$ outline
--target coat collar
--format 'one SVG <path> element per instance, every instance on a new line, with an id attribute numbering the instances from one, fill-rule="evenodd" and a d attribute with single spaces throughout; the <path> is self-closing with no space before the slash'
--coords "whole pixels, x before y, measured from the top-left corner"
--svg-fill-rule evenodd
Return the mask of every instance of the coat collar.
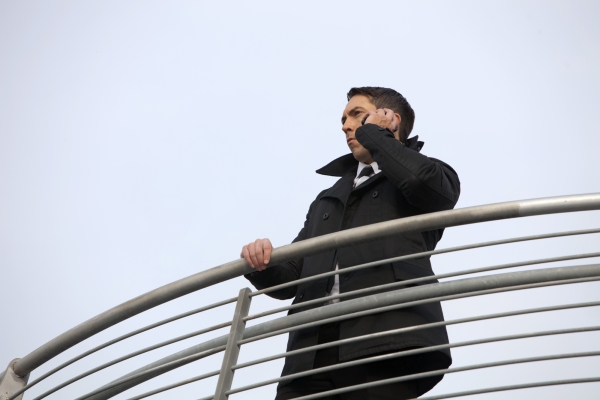
<path id="1" fill-rule="evenodd" d="M 356 174 L 358 163 L 351 153 L 340 157 L 332 161 L 328 164 L 316 171 L 318 174 L 332 176 L 342 177 L 349 173 L 354 178 Z M 405 145 L 409 148 L 418 152 L 422 149 L 424 142 L 418 140 L 418 135 L 407 139 Z"/>
<path id="2" fill-rule="evenodd" d="M 353 190 L 360 191 L 371 185 L 373 183 L 384 177 L 383 171 L 373 176 L 359 186 L 355 189 L 352 188 L 354 179 L 357 171 L 358 163 L 354 158 L 352 154 L 347 154 L 336 159 L 315 172 L 323 175 L 336 176 L 342 177 L 334 185 L 323 193 L 320 197 L 333 197 L 338 199 L 345 205 L 350 194 Z M 420 151 L 424 143 L 418 140 L 418 136 L 407 139 L 405 145 L 415 151 Z"/>

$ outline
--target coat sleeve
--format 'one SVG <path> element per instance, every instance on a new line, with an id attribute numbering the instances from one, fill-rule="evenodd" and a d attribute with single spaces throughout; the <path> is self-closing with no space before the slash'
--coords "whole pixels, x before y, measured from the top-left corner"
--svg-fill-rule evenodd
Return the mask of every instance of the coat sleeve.
<path id="1" fill-rule="evenodd" d="M 301 276 L 304 258 L 302 258 L 272 266 L 263 271 L 257 271 L 244 275 L 258 290 L 281 284 L 298 280 Z M 296 297 L 297 286 L 293 286 L 267 293 L 268 296 L 282 300 Z M 320 197 L 322 191 L 313 202 L 309 208 L 304 225 L 297 236 L 292 243 L 306 239 L 309 220 L 313 207 Z"/>
<path id="2" fill-rule="evenodd" d="M 424 212 L 432 212 L 452 209 L 458 200 L 460 192 L 460 182 L 457 174 L 450 166 L 439 160 L 425 156 L 416 151 L 409 148 L 397 140 L 391 132 L 373 124 L 367 124 L 357 129 L 356 138 L 369 152 L 387 178 L 401 191 L 409 203 Z"/>

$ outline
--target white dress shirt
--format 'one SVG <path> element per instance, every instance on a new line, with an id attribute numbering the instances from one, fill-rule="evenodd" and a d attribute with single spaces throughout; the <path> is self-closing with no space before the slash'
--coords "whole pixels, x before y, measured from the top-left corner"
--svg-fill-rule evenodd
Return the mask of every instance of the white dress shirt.
<path id="1" fill-rule="evenodd" d="M 381 172 L 376 161 L 375 161 L 370 164 L 366 164 L 362 162 L 359 163 L 356 176 L 354 180 L 354 188 L 358 187 L 358 186 L 366 181 L 371 177 Z M 340 293 L 339 288 L 339 276 L 337 273 L 334 277 L 334 283 L 332 288 L 330 292 L 325 295 L 330 296 L 336 295 Z M 358 177 L 362 170 L 369 165 L 372 167 L 374 172 L 372 174 Z M 333 304 L 339 302 L 339 298 L 326 301 L 325 305 Z M 336 272 L 339 268 L 337 263 L 335 268 Z"/>

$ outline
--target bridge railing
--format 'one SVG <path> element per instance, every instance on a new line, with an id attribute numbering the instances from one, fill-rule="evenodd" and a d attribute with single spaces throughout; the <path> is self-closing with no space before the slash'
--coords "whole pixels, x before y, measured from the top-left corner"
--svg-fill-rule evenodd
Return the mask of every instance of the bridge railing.
<path id="1" fill-rule="evenodd" d="M 236 371 L 295 354 L 411 331 L 515 316 L 600 306 L 600 293 L 596 302 L 570 302 L 546 307 L 528 308 L 502 313 L 484 314 L 371 334 L 305 348 L 288 353 L 283 352 L 242 363 L 237 361 L 241 345 L 264 340 L 295 330 L 422 304 L 551 286 L 580 284 L 600 280 L 600 264 L 592 261 L 600 255 L 600 246 L 597 252 L 552 257 L 472 268 L 433 276 L 403 281 L 336 295 L 326 299 L 341 299 L 338 303 L 324 305 L 321 299 L 250 314 L 250 305 L 254 297 L 297 284 L 334 275 L 336 271 L 257 291 L 244 288 L 237 295 L 174 316 L 140 328 L 96 346 L 72 358 L 29 382 L 29 374 L 45 363 L 92 336 L 133 316 L 177 298 L 253 271 L 243 260 L 239 259 L 174 282 L 137 297 L 107 311 L 67 331 L 20 359 L 13 360 L 0 379 L 0 395 L 2 400 L 21 399 L 28 391 L 59 371 L 103 349 L 168 323 L 234 303 L 236 309 L 229 320 L 134 351 L 75 375 L 37 395 L 36 400 L 51 396 L 61 399 L 61 389 L 102 370 L 168 345 L 224 328 L 230 327 L 229 334 L 210 339 L 144 366 L 100 387 L 83 393 L 78 399 L 108 399 L 168 372 L 209 356 L 223 352 L 222 363 L 211 370 L 190 378 L 135 395 L 129 399 L 141 399 L 211 377 L 218 377 L 215 391 L 204 395 L 203 399 L 225 399 L 232 395 L 276 383 L 283 379 L 297 378 L 320 372 L 433 351 L 520 339 L 598 331 L 600 326 L 571 327 L 509 335 L 497 335 L 449 344 L 393 353 L 355 360 L 280 378 L 259 380 L 247 385 L 234 387 L 233 380 Z M 275 249 L 270 260 L 272 265 L 334 249 L 358 244 L 411 231 L 424 231 L 498 220 L 548 214 L 600 210 L 600 193 L 500 203 L 427 214 L 360 227 L 310 239 Z M 599 356 L 599 351 L 548 354 L 541 356 L 490 362 L 451 368 L 338 389 L 334 391 L 301 397 L 311 399 L 382 384 L 431 376 L 478 370 L 506 365 L 525 364 L 541 361 Z M 528 242 L 560 237 L 600 234 L 599 228 L 593 229 L 550 233 L 471 244 L 380 260 L 343 269 L 348 272 L 409 259 L 521 242 Z M 497 386 L 423 398 L 440 399 L 480 393 L 600 381 L 600 374 L 586 378 L 540 381 L 508 386 Z M 248 321 L 309 305 L 319 307 L 245 327 Z M 511 272 L 504 270 L 557 262 L 569 262 L 588 260 L 585 264 Z M 483 277 L 471 275 L 489 273 Z"/>

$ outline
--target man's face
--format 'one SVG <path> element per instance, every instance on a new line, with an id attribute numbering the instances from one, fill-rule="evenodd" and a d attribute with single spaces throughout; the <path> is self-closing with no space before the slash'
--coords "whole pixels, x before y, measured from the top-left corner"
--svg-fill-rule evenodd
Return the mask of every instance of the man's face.
<path id="1" fill-rule="evenodd" d="M 356 160 L 369 164 L 373 161 L 369 151 L 362 146 L 355 138 L 355 132 L 361 125 L 362 120 L 368 111 L 374 111 L 377 109 L 375 105 L 371 103 L 367 97 L 363 95 L 355 95 L 348 102 L 344 110 L 342 118 L 342 130 L 344 131 L 348 147 Z"/>

